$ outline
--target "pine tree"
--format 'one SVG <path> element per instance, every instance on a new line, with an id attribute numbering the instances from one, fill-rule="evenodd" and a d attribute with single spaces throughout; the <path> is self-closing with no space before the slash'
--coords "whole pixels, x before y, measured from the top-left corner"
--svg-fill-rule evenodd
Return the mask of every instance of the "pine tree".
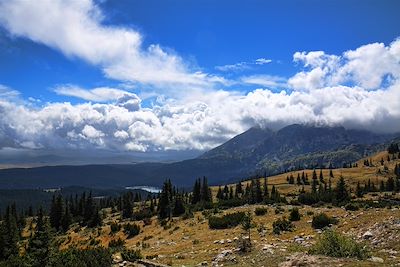
<path id="1" fill-rule="evenodd" d="M 255 199 L 256 203 L 261 203 L 263 199 L 263 197 L 262 192 L 260 179 L 256 179 L 255 186 Z"/>
<path id="2" fill-rule="evenodd" d="M 347 187 L 344 179 L 342 175 L 339 180 L 335 189 L 335 197 L 336 203 L 340 204 L 343 203 L 347 202 L 350 198 L 349 192 L 347 191 Z"/>
<path id="3" fill-rule="evenodd" d="M 216 196 L 216 197 L 218 200 L 222 200 L 223 198 L 223 193 L 220 185 Z"/>
<path id="4" fill-rule="evenodd" d="M 381 180 L 380 183 L 380 188 L 379 186 L 380 192 L 384 192 L 385 190 L 385 185 L 383 180 Z"/>
<path id="5" fill-rule="evenodd" d="M 265 177 L 264 180 L 264 184 L 263 188 L 264 194 L 263 192 L 264 198 L 264 200 L 268 200 L 269 198 L 268 183 L 267 177 Z"/>
<path id="6" fill-rule="evenodd" d="M 229 189 L 227 185 L 225 185 L 223 191 L 223 199 L 226 199 L 224 200 L 228 199 L 229 195 Z"/>
<path id="7" fill-rule="evenodd" d="M 317 175 L 315 170 L 314 168 L 312 179 L 312 192 L 314 195 L 317 191 Z"/>
<path id="8" fill-rule="evenodd" d="M 60 194 L 56 195 L 58 196 L 53 195 L 50 211 L 49 218 L 51 227 L 55 228 L 57 231 L 60 230 L 62 214 L 63 214 L 63 202 L 62 198 Z"/>
<path id="9" fill-rule="evenodd" d="M 229 193 L 229 199 L 233 199 L 234 197 L 233 187 L 231 185 Z"/>
<path id="10" fill-rule="evenodd" d="M 44 213 L 42 208 L 39 208 L 36 221 L 36 226 L 35 231 L 33 237 L 29 240 L 27 252 L 29 256 L 34 260 L 32 266 L 39 267 L 46 266 L 48 260 L 51 237 L 49 232 L 48 225 L 45 218 Z"/>
<path id="11" fill-rule="evenodd" d="M 393 178 L 394 177 L 389 177 L 386 184 L 386 191 L 394 191 L 395 187 L 395 182 Z"/>
<path id="12" fill-rule="evenodd" d="M 301 174 L 297 173 L 297 185 L 301 185 L 301 182 L 300 175 Z"/>
<path id="13" fill-rule="evenodd" d="M 172 215 L 172 187 L 171 182 L 168 178 L 164 183 L 162 190 L 160 194 L 159 203 L 158 205 L 159 209 L 158 215 L 160 219 L 164 219 L 167 218 L 171 219 Z"/>
<path id="14" fill-rule="evenodd" d="M 72 218 L 68 204 L 66 204 L 65 211 L 62 217 L 61 222 L 61 226 L 63 231 L 66 232 L 69 228 L 72 222 Z"/>
<path id="15" fill-rule="evenodd" d="M 133 193 L 129 192 L 125 194 L 124 194 L 122 198 L 122 218 L 131 218 L 133 214 L 133 204 L 131 198 L 132 194 Z"/>
<path id="16" fill-rule="evenodd" d="M 179 216 L 185 213 L 185 207 L 183 202 L 182 197 L 181 195 L 177 195 L 175 198 L 173 210 L 173 216 Z"/>
<path id="17" fill-rule="evenodd" d="M 329 175 L 331 177 L 329 178 L 334 178 L 333 172 L 331 168 L 330 171 Z"/>
<path id="18" fill-rule="evenodd" d="M 195 182 L 193 189 L 192 202 L 192 204 L 198 204 L 196 203 L 200 202 L 201 198 L 201 184 L 200 179 L 197 179 Z"/>
<path id="19" fill-rule="evenodd" d="M 360 181 L 359 183 L 358 181 L 356 189 L 356 193 L 357 197 L 361 198 L 362 196 L 363 198 L 363 191 L 360 185 Z"/>
<path id="20" fill-rule="evenodd" d="M 322 169 L 320 169 L 319 180 L 321 183 L 325 183 L 324 180 Z"/>
<path id="21" fill-rule="evenodd" d="M 203 177 L 203 182 L 201 188 L 201 201 L 206 202 L 204 203 L 210 202 L 212 201 L 211 192 L 210 188 L 209 187 L 208 182 L 206 177 Z"/>
<path id="22" fill-rule="evenodd" d="M 243 192 L 243 187 L 241 181 L 239 181 L 236 185 L 236 189 L 235 191 L 236 197 L 242 196 Z"/>
<path id="23" fill-rule="evenodd" d="M 18 255 L 19 251 L 18 246 L 18 242 L 20 234 L 18 230 L 17 221 L 15 214 L 14 215 L 12 209 L 9 205 L 6 209 L 5 215 L 3 221 L 0 225 L 0 260 L 9 258 L 10 256 L 14 256 Z"/>

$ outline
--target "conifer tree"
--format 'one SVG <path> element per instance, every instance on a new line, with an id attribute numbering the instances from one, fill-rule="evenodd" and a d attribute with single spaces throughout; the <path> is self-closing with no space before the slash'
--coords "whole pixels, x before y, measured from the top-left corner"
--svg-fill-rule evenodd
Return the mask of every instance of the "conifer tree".
<path id="1" fill-rule="evenodd" d="M 219 186 L 218 191 L 216 197 L 218 200 L 222 200 L 223 198 L 223 193 L 221 187 L 222 186 Z"/>
<path id="2" fill-rule="evenodd" d="M 70 224 L 71 226 L 72 221 L 72 217 L 70 211 L 69 205 L 66 204 L 65 211 L 62 217 L 61 221 L 61 225 L 62 229 L 64 232 L 68 231 Z"/>
<path id="3" fill-rule="evenodd" d="M 320 169 L 319 180 L 321 183 L 325 183 L 324 180 L 322 169 Z"/>
<path id="4" fill-rule="evenodd" d="M 264 180 L 263 192 L 264 200 L 268 200 L 269 198 L 268 183 L 267 177 L 265 177 Z"/>
<path id="5" fill-rule="evenodd" d="M 262 191 L 261 188 L 261 184 L 260 179 L 256 179 L 255 190 L 255 199 L 256 203 L 261 203 L 263 199 Z"/>
<path id="6" fill-rule="evenodd" d="M 357 197 L 361 198 L 362 197 L 364 192 L 363 191 L 361 187 L 360 182 L 358 181 L 356 189 L 356 193 Z"/>
<path id="7" fill-rule="evenodd" d="M 312 192 L 314 195 L 317 191 L 317 176 L 314 168 L 312 179 Z"/>
<path id="8" fill-rule="evenodd" d="M 6 259 L 10 257 L 10 256 L 14 256 L 18 255 L 18 241 L 20 235 L 18 231 L 17 221 L 15 216 L 12 211 L 12 209 L 9 205 L 6 209 L 5 215 L 3 221 L 0 225 L 0 259 Z"/>
<path id="9" fill-rule="evenodd" d="M 158 207 L 159 207 L 158 215 L 160 219 L 164 219 L 167 218 L 171 219 L 172 215 L 172 187 L 171 182 L 169 179 L 165 181 L 161 192 L 160 195 Z"/>
<path id="10" fill-rule="evenodd" d="M 233 187 L 231 186 L 229 190 L 229 199 L 233 199 L 234 197 Z"/>
<path id="11" fill-rule="evenodd" d="M 122 217 L 125 218 L 131 218 L 133 214 L 133 204 L 131 198 L 131 192 L 127 192 L 129 193 L 124 194 L 122 198 Z"/>
<path id="12" fill-rule="evenodd" d="M 243 189 L 242 182 L 240 181 L 236 184 L 236 188 L 235 193 L 237 198 L 240 194 L 241 197 L 243 194 Z"/>
<path id="13" fill-rule="evenodd" d="M 212 200 L 211 191 L 209 187 L 208 182 L 206 177 L 203 177 L 203 182 L 201 188 L 201 201 L 206 202 L 211 202 Z"/>
<path id="14" fill-rule="evenodd" d="M 46 266 L 48 260 L 50 245 L 51 240 L 47 222 L 42 208 L 39 208 L 36 221 L 36 226 L 35 231 L 33 237 L 29 240 L 27 252 L 31 259 L 33 259 L 32 266 L 39 267 Z"/>
<path id="15" fill-rule="evenodd" d="M 393 178 L 394 177 L 388 177 L 388 179 L 386 185 L 386 190 L 389 191 L 394 191 L 395 186 L 395 182 Z"/>
<path id="16" fill-rule="evenodd" d="M 185 207 L 182 198 L 182 196 L 178 194 L 175 198 L 173 210 L 173 216 L 179 216 L 185 213 Z"/>
<path id="17" fill-rule="evenodd" d="M 196 204 L 196 203 L 200 202 L 201 198 L 201 184 L 200 179 L 197 179 L 195 182 L 193 189 L 192 200 L 192 204 Z"/>
<path id="18" fill-rule="evenodd" d="M 349 192 L 347 191 L 347 187 L 344 179 L 342 175 L 339 180 L 335 189 L 335 199 L 337 204 L 340 204 L 348 201 L 350 198 Z"/>
<path id="19" fill-rule="evenodd" d="M 297 177 L 297 185 L 301 185 L 301 182 L 300 175 L 298 172 Z"/>
<path id="20" fill-rule="evenodd" d="M 62 198 L 60 194 L 56 195 L 53 195 L 49 216 L 50 222 L 51 227 L 55 228 L 57 231 L 60 230 L 62 214 L 63 214 L 63 202 Z"/>

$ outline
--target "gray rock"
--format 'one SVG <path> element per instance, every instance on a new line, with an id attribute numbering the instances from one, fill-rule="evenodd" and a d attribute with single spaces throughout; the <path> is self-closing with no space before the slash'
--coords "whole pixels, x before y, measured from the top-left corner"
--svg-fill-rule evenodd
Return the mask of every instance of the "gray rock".
<path id="1" fill-rule="evenodd" d="M 374 257 L 374 256 L 370 258 L 369 261 L 377 263 L 384 263 L 384 260 L 383 259 L 379 257 Z"/>

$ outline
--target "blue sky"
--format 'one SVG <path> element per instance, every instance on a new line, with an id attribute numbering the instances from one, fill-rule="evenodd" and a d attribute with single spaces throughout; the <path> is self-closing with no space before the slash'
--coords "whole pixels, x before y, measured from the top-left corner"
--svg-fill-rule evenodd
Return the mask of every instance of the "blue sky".
<path id="1" fill-rule="evenodd" d="M 28 149 L 33 151 L 99 149 L 118 152 L 203 151 L 211 148 L 255 125 L 277 129 L 292 123 L 315 123 L 388 132 L 400 131 L 398 124 L 400 117 L 400 21 L 398 17 L 400 1 L 236 1 L 232 0 L 172 1 L 112 1 L 72 0 L 12 1 L 0 0 L 0 130 L 0 150 L 15 149 Z"/>
<path id="2" fill-rule="evenodd" d="M 390 43 L 400 35 L 400 23 L 398 17 L 400 1 L 231 1 L 156 1 L 149 1 L 103 1 L 98 3 L 105 16 L 103 24 L 133 28 L 144 35 L 144 47 L 155 43 L 174 51 L 200 68 L 210 73 L 218 72 L 214 67 L 250 61 L 260 58 L 272 59 L 272 63 L 261 66 L 254 66 L 250 69 L 223 74 L 229 77 L 240 75 L 244 73 L 276 75 L 288 77 L 296 73 L 296 65 L 292 61 L 295 51 L 307 51 L 322 50 L 330 54 L 339 54 L 346 50 L 353 49 L 365 44 L 376 42 Z M 114 86 L 120 82 L 105 78 L 99 68 L 79 59 L 69 57 L 45 45 L 35 43 L 28 39 L 12 37 L 4 28 L 0 36 L 0 83 L 18 89 L 26 97 L 40 98 L 44 101 L 77 101 L 56 94 L 50 89 L 59 84 L 77 84 L 84 87 Z M 242 86 L 238 89 L 251 90 L 252 86 Z"/>

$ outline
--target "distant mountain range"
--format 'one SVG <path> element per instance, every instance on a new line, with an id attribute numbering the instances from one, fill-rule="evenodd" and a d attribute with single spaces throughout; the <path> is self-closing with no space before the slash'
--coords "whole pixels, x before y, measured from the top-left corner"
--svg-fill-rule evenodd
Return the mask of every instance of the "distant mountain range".
<path id="1" fill-rule="evenodd" d="M 217 184 L 235 181 L 253 175 L 266 173 L 270 175 L 290 169 L 301 167 L 310 168 L 318 166 L 327 166 L 331 164 L 335 167 L 341 167 L 344 163 L 353 162 L 365 156 L 385 148 L 395 138 L 399 138 L 400 134 L 378 134 L 363 130 L 349 130 L 342 127 L 322 127 L 296 124 L 288 126 L 276 131 L 254 127 L 196 158 L 172 163 L 103 164 L 99 165 L 71 166 L 53 166 L 21 169 L 20 168 L 0 170 L 0 188 L 6 189 L 49 188 L 55 188 L 75 185 L 100 188 L 106 188 L 141 185 L 160 186 L 165 179 L 169 178 L 176 184 L 182 187 L 191 186 L 196 178 L 204 176 L 208 177 L 211 184 Z"/>

